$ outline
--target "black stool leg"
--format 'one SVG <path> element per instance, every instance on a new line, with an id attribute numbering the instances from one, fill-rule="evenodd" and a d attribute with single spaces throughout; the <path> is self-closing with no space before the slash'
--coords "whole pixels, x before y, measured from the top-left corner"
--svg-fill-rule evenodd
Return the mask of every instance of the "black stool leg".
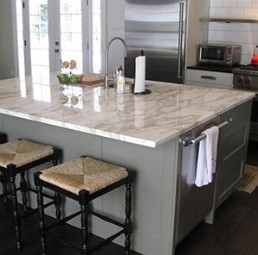
<path id="1" fill-rule="evenodd" d="M 9 180 L 10 180 L 11 188 L 11 194 L 13 206 L 13 211 L 15 228 L 17 241 L 17 249 L 20 250 L 21 246 L 21 238 L 20 223 L 21 223 L 18 211 L 17 198 L 17 193 L 15 181 L 16 171 L 16 166 L 12 164 L 11 164 L 7 166 L 7 170 L 10 175 Z"/>
<path id="2" fill-rule="evenodd" d="M 61 218 L 61 208 L 60 210 L 61 204 L 61 197 L 59 193 L 57 192 L 55 192 L 54 198 L 56 210 L 56 217 L 59 221 Z"/>
<path id="3" fill-rule="evenodd" d="M 45 224 L 45 218 L 44 209 L 43 198 L 42 187 L 39 183 L 39 175 L 42 173 L 36 173 L 35 176 L 35 181 L 37 192 L 38 211 L 39 213 L 39 225 L 40 235 L 41 241 L 42 255 L 46 255 L 47 254 L 46 243 L 46 236 L 44 232 Z"/>
<path id="4" fill-rule="evenodd" d="M 7 178 L 6 173 L 1 172 L 0 177 L 0 181 L 2 185 L 2 188 L 3 194 L 0 196 L 4 198 L 4 201 L 6 204 L 7 200 L 8 193 L 7 184 Z"/>
<path id="5" fill-rule="evenodd" d="M 131 214 L 131 178 L 132 177 L 128 176 L 128 180 L 126 184 L 126 188 L 125 203 L 125 213 L 126 217 L 125 222 L 125 254 L 128 255 L 130 254 L 130 250 L 131 242 L 130 237 L 131 239 L 132 229 Z"/>
<path id="6" fill-rule="evenodd" d="M 27 209 L 27 193 L 28 187 L 27 182 L 25 178 L 25 171 L 21 171 L 20 174 L 21 178 L 20 185 L 22 196 L 23 205 L 23 209 L 26 213 Z"/>
<path id="7" fill-rule="evenodd" d="M 54 150 L 54 151 L 52 159 L 52 165 L 55 166 L 58 164 L 59 155 L 59 151 L 55 149 Z"/>
<path id="8" fill-rule="evenodd" d="M 82 247 L 81 254 L 83 255 L 87 255 L 91 254 L 87 251 L 88 237 L 89 236 L 88 229 L 88 215 L 89 203 L 87 198 L 88 196 L 88 192 L 84 190 L 83 190 L 79 192 L 81 208 L 81 222 L 82 240 Z"/>

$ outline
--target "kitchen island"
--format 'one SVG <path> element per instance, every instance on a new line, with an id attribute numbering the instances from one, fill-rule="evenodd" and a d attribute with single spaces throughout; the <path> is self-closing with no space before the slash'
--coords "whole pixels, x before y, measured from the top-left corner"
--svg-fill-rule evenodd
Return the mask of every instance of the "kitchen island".
<path id="1" fill-rule="evenodd" d="M 247 102 L 251 102 L 254 95 L 250 93 L 239 91 L 204 88 L 188 85 L 183 85 L 153 82 L 147 82 L 147 88 L 153 92 L 147 95 L 117 94 L 114 89 L 105 90 L 101 87 L 64 86 L 61 90 L 54 72 L 20 79 L 0 80 L 0 130 L 7 133 L 9 140 L 20 138 L 25 138 L 48 144 L 53 145 L 63 150 L 63 162 L 82 155 L 90 155 L 131 168 L 136 170 L 137 175 L 133 190 L 133 213 L 132 217 L 134 228 L 132 243 L 133 250 L 150 255 L 171 255 L 174 251 L 174 235 L 177 193 L 177 179 L 179 164 L 178 160 L 180 143 L 180 136 L 195 128 L 208 122 Z M 119 219 L 124 214 L 123 201 L 123 192 L 122 188 L 96 201 L 93 206 L 99 210 L 114 215 Z M 103 237 L 110 234 L 114 229 L 95 219 L 92 223 L 92 232 Z M 69 200 L 64 209 L 66 213 L 73 212 L 75 205 Z M 79 219 L 70 223 L 79 226 Z M 32 205 L 35 206 L 35 197 L 31 197 Z M 122 236 L 117 242 L 123 244 Z"/>

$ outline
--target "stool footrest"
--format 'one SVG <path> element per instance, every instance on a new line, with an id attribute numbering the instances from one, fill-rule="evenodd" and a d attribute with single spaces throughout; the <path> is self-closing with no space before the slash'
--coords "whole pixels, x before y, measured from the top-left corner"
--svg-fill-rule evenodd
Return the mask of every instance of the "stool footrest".
<path id="1" fill-rule="evenodd" d="M 36 189 L 29 187 L 28 186 L 28 191 L 30 191 L 36 194 L 37 194 L 38 191 Z M 56 199 L 52 196 L 45 193 L 43 193 L 43 196 L 47 198 L 55 200 L 53 199 Z"/>
<path id="2" fill-rule="evenodd" d="M 52 233 L 49 233 L 46 235 L 50 237 L 59 243 L 68 247 L 69 248 L 70 248 L 76 251 L 81 250 L 81 248 L 80 248 L 75 245 L 74 245 L 71 243 L 61 239 L 60 240 L 60 236 L 56 236 L 56 235 Z"/>
<path id="3" fill-rule="evenodd" d="M 43 205 L 44 207 L 45 208 L 46 208 L 54 204 L 56 202 L 52 201 Z"/>
<path id="4" fill-rule="evenodd" d="M 21 215 L 20 214 L 20 218 L 21 220 L 31 215 L 33 215 L 33 214 L 38 212 L 38 208 L 34 208 L 36 209 L 31 209 Z M 51 205 L 54 204 L 54 201 L 52 201 L 44 205 L 44 208 L 46 208 Z"/>
<path id="5" fill-rule="evenodd" d="M 103 247 L 114 240 L 115 239 L 121 235 L 124 234 L 124 230 L 122 230 L 116 233 L 104 240 L 99 242 L 99 243 L 90 248 L 87 248 L 87 253 L 88 251 L 91 255 L 92 252 L 95 252 Z M 70 242 L 60 239 L 60 236 L 58 236 L 50 232 L 46 235 L 52 238 L 61 244 L 62 244 L 74 250 L 81 250 L 81 248 L 74 245 Z"/>
<path id="6" fill-rule="evenodd" d="M 44 228 L 44 231 L 47 231 L 55 227 L 63 224 L 77 216 L 81 214 L 81 211 L 79 211 L 77 212 L 62 219 L 61 219 L 54 223 Z"/>
<path id="7" fill-rule="evenodd" d="M 21 215 L 20 216 L 20 220 L 21 220 L 25 218 L 38 212 L 38 208 L 34 208 L 36 209 L 31 209 L 23 214 Z"/>
<path id="8" fill-rule="evenodd" d="M 113 235 L 102 241 L 98 244 L 94 246 L 91 250 L 91 252 L 94 252 L 98 250 L 106 245 L 111 242 L 119 236 L 123 234 L 124 234 L 124 232 L 126 231 L 122 230 L 118 232 Z"/>
<path id="9" fill-rule="evenodd" d="M 109 217 L 104 215 L 92 210 L 91 210 L 88 212 L 95 216 L 101 219 L 110 223 L 118 226 L 123 228 L 124 226 L 124 224 L 113 219 Z"/>
<path id="10" fill-rule="evenodd" d="M 0 194 L 0 199 L 5 198 L 10 195 L 11 195 L 11 192 L 7 192 L 3 194 Z"/>

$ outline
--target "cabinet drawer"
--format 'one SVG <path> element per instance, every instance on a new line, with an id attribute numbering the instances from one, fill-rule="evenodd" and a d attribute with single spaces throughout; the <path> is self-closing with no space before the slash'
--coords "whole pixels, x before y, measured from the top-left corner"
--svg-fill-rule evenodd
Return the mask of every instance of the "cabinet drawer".
<path id="1" fill-rule="evenodd" d="M 245 161 L 248 140 L 248 136 L 250 123 L 250 118 L 252 102 L 250 101 L 238 106 L 231 110 L 221 115 L 221 121 L 223 122 L 233 118 L 233 120 L 231 123 L 220 130 L 220 137 L 218 151 L 217 171 L 216 190 L 216 194 L 215 209 L 233 192 L 240 182 L 243 175 L 243 169 Z"/>
<path id="2" fill-rule="evenodd" d="M 233 74 L 231 73 L 216 72 L 210 71 L 199 70 L 191 69 L 187 69 L 187 84 L 200 85 L 212 86 L 215 87 L 232 88 L 233 84 Z"/>
<path id="3" fill-rule="evenodd" d="M 244 160 L 243 158 L 244 148 L 242 148 L 231 155 L 227 158 L 225 158 L 221 165 L 220 173 L 219 178 L 219 184 L 217 190 L 218 200 L 218 205 L 219 205 L 234 191 L 236 187 L 239 183 L 240 182 L 243 175 L 243 168 Z"/>
<path id="4" fill-rule="evenodd" d="M 220 146 L 220 152 L 221 158 L 223 161 L 231 155 L 235 153 L 236 151 L 240 150 L 244 147 L 246 146 L 247 140 L 247 135 L 248 129 L 246 128 L 246 124 L 241 123 L 243 124 L 235 125 L 232 128 L 228 129 L 223 132 L 221 132 L 220 139 L 220 144 L 222 144 L 222 146 Z"/>
<path id="5" fill-rule="evenodd" d="M 245 120 L 250 121 L 251 115 L 250 117 L 251 111 L 252 103 L 253 102 L 249 101 L 245 103 L 231 110 L 230 110 L 224 114 L 223 114 L 221 118 L 222 122 L 230 119 L 231 117 L 233 120 L 233 122 L 227 127 L 231 127 L 233 125 L 237 125 L 241 122 Z"/>

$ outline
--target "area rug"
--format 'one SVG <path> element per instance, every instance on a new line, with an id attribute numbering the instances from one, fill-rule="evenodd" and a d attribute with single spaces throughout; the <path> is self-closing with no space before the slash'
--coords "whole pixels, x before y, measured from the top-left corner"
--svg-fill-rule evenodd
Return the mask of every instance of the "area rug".
<path id="1" fill-rule="evenodd" d="M 258 185 L 258 166 L 248 165 L 246 165 L 244 171 L 244 179 L 243 184 L 237 189 L 251 194 L 255 189 Z"/>

